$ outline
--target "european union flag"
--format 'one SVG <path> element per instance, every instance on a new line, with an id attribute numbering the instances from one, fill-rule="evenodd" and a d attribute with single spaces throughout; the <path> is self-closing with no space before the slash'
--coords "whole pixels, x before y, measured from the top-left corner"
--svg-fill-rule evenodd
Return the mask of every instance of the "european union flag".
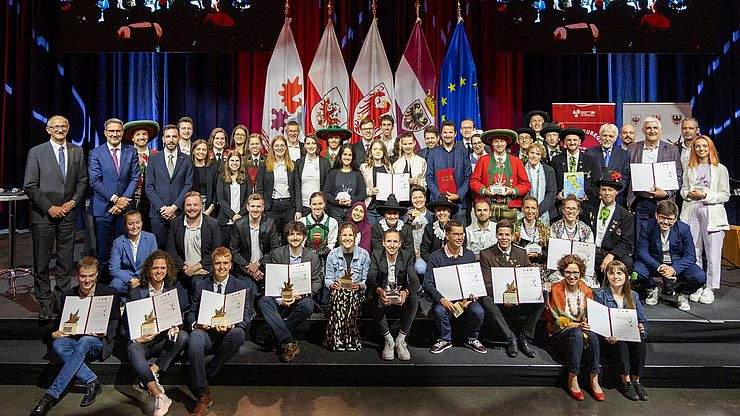
<path id="1" fill-rule="evenodd" d="M 458 128 L 463 119 L 468 118 L 474 121 L 476 128 L 481 128 L 480 111 L 476 70 L 462 20 L 460 20 L 455 29 L 441 68 L 439 92 L 439 100 L 440 127 L 442 122 L 449 120 L 453 121 Z M 458 135 L 457 140 L 462 140 L 462 137 Z"/>

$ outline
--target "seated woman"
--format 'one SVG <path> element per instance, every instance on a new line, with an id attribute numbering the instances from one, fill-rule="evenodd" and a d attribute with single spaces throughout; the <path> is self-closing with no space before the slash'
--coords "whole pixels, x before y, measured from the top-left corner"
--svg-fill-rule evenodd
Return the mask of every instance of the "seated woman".
<path id="1" fill-rule="evenodd" d="M 550 238 L 564 239 L 579 242 L 583 242 L 594 243 L 594 236 L 590 227 L 585 223 L 579 220 L 579 216 L 581 212 L 581 201 L 574 196 L 570 195 L 563 200 L 561 210 L 562 214 L 562 218 L 551 225 L 550 232 Z M 588 286 L 592 288 L 598 288 L 600 285 L 593 276 L 584 276 L 580 276 Z M 550 281 L 557 281 L 563 278 L 559 273 L 555 272 L 550 275 Z"/>
<path id="2" fill-rule="evenodd" d="M 550 235 L 550 230 L 547 225 L 543 223 L 539 215 L 537 199 L 532 196 L 526 196 L 522 202 L 522 211 L 524 216 L 515 223 L 513 235 L 513 244 L 523 247 L 527 252 L 530 262 L 534 265 L 539 266 L 541 275 L 543 282 L 543 289 L 549 290 L 550 282 L 547 278 L 549 274 L 547 268 L 547 246 Z"/>
<path id="3" fill-rule="evenodd" d="M 615 363 L 620 370 L 620 375 L 622 383 L 621 391 L 624 396 L 633 401 L 639 400 L 648 401 L 648 395 L 640 381 L 644 368 L 646 356 L 647 319 L 645 315 L 637 293 L 631 290 L 631 285 L 627 268 L 621 261 L 616 260 L 609 263 L 606 268 L 606 274 L 609 285 L 595 294 L 595 300 L 600 303 L 610 308 L 636 309 L 639 330 L 642 338 L 641 342 L 635 342 L 617 341 L 614 337 L 606 338 L 609 347 L 620 362 Z"/>
<path id="4" fill-rule="evenodd" d="M 429 223 L 425 226 L 420 247 L 420 257 L 415 264 L 415 270 L 419 276 L 426 274 L 426 265 L 431 254 L 442 247 L 445 242 L 445 227 L 447 223 L 458 211 L 458 205 L 448 201 L 446 197 L 440 196 L 435 202 L 427 204 L 427 209 L 433 212 L 436 219 L 433 223 Z"/>
<path id="5" fill-rule="evenodd" d="M 159 382 L 160 374 L 165 372 L 187 344 L 189 337 L 187 331 L 182 331 L 177 327 L 173 327 L 163 332 L 142 336 L 130 342 L 127 348 L 128 356 L 142 388 L 148 391 L 154 398 L 154 415 L 165 415 L 172 402 L 165 394 L 165 390 Z M 180 312 L 187 311 L 189 307 L 189 303 L 186 290 L 176 283 L 177 274 L 171 258 L 167 253 L 161 250 L 156 250 L 146 259 L 142 268 L 141 286 L 129 289 L 129 300 L 134 301 L 161 294 L 173 290 L 177 291 L 180 304 Z M 156 356 L 156 361 L 150 365 L 147 361 Z"/>
<path id="6" fill-rule="evenodd" d="M 577 377 L 579 372 L 580 362 L 584 352 L 591 361 L 590 366 L 590 380 L 593 397 L 598 401 L 603 401 L 605 397 L 598 380 L 600 370 L 600 352 L 598 338 L 590 332 L 590 326 L 586 320 L 587 314 L 587 298 L 593 299 L 592 290 L 580 279 L 585 273 L 586 265 L 580 257 L 573 255 L 566 255 L 558 263 L 558 271 L 566 278 L 553 284 L 547 299 L 547 305 L 549 314 L 547 328 L 553 343 L 556 347 L 565 348 L 566 358 L 566 368 L 568 372 L 567 390 L 570 396 L 579 401 L 584 400 L 584 395 L 579 386 Z"/>
<path id="7" fill-rule="evenodd" d="M 420 249 L 425 227 L 429 224 L 434 222 L 434 213 L 426 208 L 426 193 L 423 187 L 416 185 L 411 187 L 410 193 L 412 206 L 401 219 L 404 224 L 408 224 L 411 228 L 413 236 L 414 244 L 415 261 L 421 257 Z"/>
<path id="8" fill-rule="evenodd" d="M 353 204 L 348 221 L 355 225 L 357 231 L 356 244 L 360 247 L 364 249 L 369 253 L 371 253 L 372 229 L 372 225 L 368 222 L 366 214 L 366 205 L 361 201 Z"/>
<path id="9" fill-rule="evenodd" d="M 327 200 L 327 212 L 340 223 L 349 220 L 350 214 L 350 209 L 355 203 L 366 200 L 366 192 L 365 181 L 357 166 L 353 163 L 354 153 L 353 145 L 345 144 L 340 147 L 338 156 L 332 168 L 327 175 L 323 191 Z M 367 218 L 367 208 L 364 216 Z"/>
<path id="10" fill-rule="evenodd" d="M 531 184 L 531 188 L 528 195 L 535 198 L 538 204 L 539 220 L 548 227 L 550 224 L 550 219 L 557 216 L 557 211 L 555 206 L 557 191 L 557 185 L 553 168 L 546 164 L 541 163 L 542 159 L 546 153 L 544 145 L 537 143 L 532 143 L 526 151 L 527 158 L 525 165 L 525 170 L 529 179 Z"/>
<path id="11" fill-rule="evenodd" d="M 360 334 L 357 322 L 360 316 L 365 296 L 366 282 L 370 266 L 370 258 L 368 252 L 355 244 L 357 231 L 354 225 L 350 223 L 345 223 L 340 226 L 339 233 L 340 246 L 335 248 L 330 252 L 326 263 L 325 286 L 329 288 L 328 309 L 327 313 L 329 320 L 323 346 L 334 351 L 353 351 L 362 349 Z M 341 278 L 349 278 L 353 282 L 347 287 L 342 287 Z"/>
<path id="12" fill-rule="evenodd" d="M 142 230 L 143 220 L 141 213 L 135 210 L 131 210 L 124 214 L 124 222 L 125 234 L 118 237 L 113 241 L 109 267 L 112 280 L 110 286 L 115 289 L 121 302 L 125 303 L 130 288 L 138 287 L 141 283 L 140 277 L 142 265 L 147 257 L 157 249 L 156 237 L 151 233 Z"/>

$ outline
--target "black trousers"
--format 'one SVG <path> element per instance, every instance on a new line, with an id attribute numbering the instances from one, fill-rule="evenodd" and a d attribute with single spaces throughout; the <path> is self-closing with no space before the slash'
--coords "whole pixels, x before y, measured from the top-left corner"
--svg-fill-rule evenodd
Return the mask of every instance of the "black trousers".
<path id="1" fill-rule="evenodd" d="M 507 310 L 509 310 L 514 314 L 525 317 L 525 324 L 521 333 L 529 339 L 533 338 L 536 325 L 544 310 L 545 304 L 521 304 L 509 307 L 495 304 L 492 297 L 487 296 L 479 300 L 485 312 L 492 320 L 495 326 L 502 331 L 507 340 L 515 336 L 511 330 L 506 320 L 501 311 L 501 306 Z"/>
<path id="2" fill-rule="evenodd" d="M 284 228 L 286 224 L 294 219 L 296 210 L 293 206 L 289 198 L 283 199 L 274 199 L 269 210 L 265 212 L 266 216 L 274 220 L 277 231 L 281 236 L 282 244 L 287 244 L 287 240 L 284 235 Z"/>
<path id="3" fill-rule="evenodd" d="M 190 382 L 192 391 L 196 397 L 200 397 L 204 393 L 208 386 L 208 381 L 213 380 L 225 363 L 237 353 L 244 342 L 246 338 L 245 331 L 240 328 L 236 327 L 225 333 L 219 333 L 214 329 L 207 331 L 196 329 L 191 333 L 189 341 L 188 353 L 191 370 L 191 378 Z M 214 354 L 211 360 L 206 366 L 205 357 L 209 354 Z"/>
<path id="4" fill-rule="evenodd" d="M 640 377 L 642 376 L 646 359 L 646 347 L 645 342 L 631 342 L 619 341 L 615 344 L 610 344 L 604 340 L 605 348 L 608 356 L 612 359 L 617 360 L 617 366 L 620 370 L 620 375 L 630 375 Z"/>
<path id="5" fill-rule="evenodd" d="M 51 223 L 42 223 L 32 224 L 32 237 L 34 269 L 36 273 L 34 281 L 35 296 L 42 308 L 52 307 L 52 291 L 49 273 L 49 264 L 54 253 L 56 253 L 55 298 L 56 306 L 59 307 L 63 293 L 71 288 L 71 278 L 74 266 L 74 249 L 75 221 L 63 221 L 55 221 Z M 76 219 L 76 214 L 71 216 Z M 54 246 L 56 241 L 56 251 Z"/>
<path id="6" fill-rule="evenodd" d="M 400 310 L 401 319 L 400 320 L 400 331 L 405 334 L 409 333 L 411 327 L 418 308 L 419 301 L 417 293 L 410 293 L 407 297 L 403 305 L 399 306 L 395 305 L 384 306 L 378 294 L 374 293 L 371 297 L 368 305 L 373 319 L 377 321 L 382 335 L 384 335 L 390 332 L 386 317 L 386 310 L 391 309 Z"/>

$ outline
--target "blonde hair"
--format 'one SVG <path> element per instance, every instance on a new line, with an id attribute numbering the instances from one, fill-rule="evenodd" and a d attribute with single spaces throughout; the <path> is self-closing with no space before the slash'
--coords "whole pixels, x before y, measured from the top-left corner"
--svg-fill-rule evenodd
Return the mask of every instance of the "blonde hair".
<path id="1" fill-rule="evenodd" d="M 276 141 L 280 140 L 284 142 L 286 146 L 286 153 L 284 156 L 284 161 L 287 173 L 293 172 L 295 168 L 294 164 L 288 153 L 287 146 L 287 141 L 285 137 L 281 135 L 278 135 L 272 138 L 265 163 L 267 172 L 273 172 L 276 161 L 274 152 L 273 147 Z"/>

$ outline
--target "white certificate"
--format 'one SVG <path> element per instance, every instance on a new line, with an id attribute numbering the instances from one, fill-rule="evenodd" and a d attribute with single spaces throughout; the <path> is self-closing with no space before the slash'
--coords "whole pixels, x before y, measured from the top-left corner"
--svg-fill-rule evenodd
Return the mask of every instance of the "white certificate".
<path id="1" fill-rule="evenodd" d="M 563 256 L 570 254 L 578 255 L 584 260 L 586 267 L 586 275 L 593 276 L 595 267 L 595 244 L 586 242 L 576 242 L 564 239 L 551 238 L 548 242 L 547 269 L 552 270 L 558 270 L 557 264 Z"/>
<path id="2" fill-rule="evenodd" d="M 516 291 L 518 303 L 544 303 L 539 267 L 504 268 L 492 267 L 491 272 L 494 303 L 501 304 L 505 303 L 503 299 L 503 293 L 509 290 L 513 287 Z"/>
<path id="3" fill-rule="evenodd" d="M 665 190 L 675 190 L 679 189 L 675 162 L 661 162 L 657 163 L 642 163 L 630 164 L 631 175 L 631 179 L 633 191 L 641 191 L 650 192 L 654 191 L 656 187 Z"/>
<path id="4" fill-rule="evenodd" d="M 108 325 L 112 307 L 114 295 L 110 295 L 106 296 L 96 296 L 92 297 L 87 323 L 86 333 L 91 333 L 96 334 L 103 333 L 107 333 Z M 120 313 L 120 310 L 116 312 Z"/>
<path id="5" fill-rule="evenodd" d="M 90 298 L 86 297 L 81 299 L 77 296 L 66 296 L 58 330 L 72 335 L 85 334 L 88 313 L 90 308 Z"/>
<path id="6" fill-rule="evenodd" d="M 587 301 L 588 321 L 591 331 L 608 338 L 614 336 L 618 341 L 640 342 L 641 338 L 638 327 L 637 313 L 635 309 L 624 309 L 610 308 L 599 303 L 589 298 Z"/>
<path id="7" fill-rule="evenodd" d="M 202 289 L 197 323 L 204 325 L 214 326 L 212 323 L 217 321 L 221 325 L 232 325 L 237 324 L 243 321 L 243 311 L 246 299 L 246 289 L 224 295 Z"/>
<path id="8" fill-rule="evenodd" d="M 166 330 L 175 326 L 179 326 L 183 323 L 182 318 L 181 305 L 180 307 L 178 292 L 177 290 L 170 290 L 151 298 L 153 303 L 155 313 L 159 332 Z"/>
<path id="9" fill-rule="evenodd" d="M 387 201 L 390 194 L 394 194 L 398 202 L 399 201 L 410 201 L 410 185 L 409 180 L 411 176 L 407 173 L 393 174 L 381 173 L 377 173 L 376 185 L 379 189 L 379 193 L 375 196 L 378 201 Z"/>
<path id="10" fill-rule="evenodd" d="M 472 294 L 477 297 L 481 297 L 488 296 L 480 267 L 480 263 L 470 263 L 468 264 L 457 265 L 442 267 L 438 267 L 433 270 L 434 274 L 436 288 L 441 293 L 443 297 L 451 301 L 466 299 Z"/>
<path id="11" fill-rule="evenodd" d="M 177 290 L 171 290 L 161 294 L 134 301 L 128 301 L 126 304 L 126 314 L 130 339 L 133 340 L 142 336 L 142 327 L 146 325 L 151 325 L 154 333 L 159 333 L 182 324 L 182 318 Z"/>
<path id="12" fill-rule="evenodd" d="M 280 297 L 283 288 L 288 281 L 293 285 L 293 289 L 294 295 L 305 295 L 311 293 L 311 262 L 303 262 L 303 263 L 291 265 L 275 264 L 266 264 L 265 279 L 265 296 Z"/>
<path id="13" fill-rule="evenodd" d="M 226 325 L 234 325 L 244 321 L 244 308 L 246 300 L 246 289 L 242 289 L 242 290 L 225 295 L 225 317 Z"/>
<path id="14" fill-rule="evenodd" d="M 149 318 L 154 317 L 155 319 L 155 330 L 158 334 L 159 330 L 156 326 L 156 314 L 154 310 L 154 306 L 151 298 L 146 298 L 134 301 L 128 301 L 125 306 L 126 310 L 126 314 L 129 331 L 130 340 L 134 340 L 142 336 L 142 326 Z"/>

